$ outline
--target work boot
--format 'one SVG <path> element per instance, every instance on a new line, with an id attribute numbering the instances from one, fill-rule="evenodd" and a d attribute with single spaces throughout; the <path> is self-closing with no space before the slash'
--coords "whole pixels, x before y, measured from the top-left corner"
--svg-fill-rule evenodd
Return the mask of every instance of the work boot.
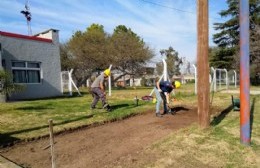
<path id="1" fill-rule="evenodd" d="M 167 113 L 169 112 L 165 111 L 161 114 L 164 115 L 169 114 Z"/>
<path id="2" fill-rule="evenodd" d="M 107 104 L 104 104 L 103 108 L 107 110 L 108 112 L 112 111 L 111 106 L 110 105 L 106 103 Z"/>
<path id="3" fill-rule="evenodd" d="M 109 104 L 107 107 L 107 111 L 110 112 L 112 111 L 111 106 Z"/>
<path id="4" fill-rule="evenodd" d="M 103 109 L 104 109 L 108 108 L 106 107 L 110 105 L 106 103 L 106 104 L 103 105 Z"/>
<path id="5" fill-rule="evenodd" d="M 176 111 L 175 110 L 171 110 L 170 114 L 175 115 L 176 113 Z"/>
<path id="6" fill-rule="evenodd" d="M 156 117 L 163 117 L 160 113 L 156 113 Z"/>

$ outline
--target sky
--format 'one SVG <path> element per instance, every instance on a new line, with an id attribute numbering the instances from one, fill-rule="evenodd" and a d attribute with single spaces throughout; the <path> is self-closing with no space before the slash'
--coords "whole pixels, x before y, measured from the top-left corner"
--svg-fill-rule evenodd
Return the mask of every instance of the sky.
<path id="1" fill-rule="evenodd" d="M 25 9 L 25 3 L 28 1 L 32 17 L 31 24 L 32 34 L 36 34 L 52 28 L 59 30 L 61 43 L 66 43 L 77 30 L 84 31 L 93 23 L 103 25 L 106 32 L 112 34 L 115 27 L 119 25 L 124 25 L 129 28 L 144 40 L 144 42 L 154 50 L 156 55 L 154 62 L 160 62 L 161 58 L 159 51 L 162 49 L 168 49 L 170 46 L 179 53 L 179 57 L 185 57 L 186 60 L 192 63 L 196 61 L 197 24 L 196 13 L 196 0 L 5 0 L 1 0 L 0 13 L 0 31 L 15 33 L 19 34 L 28 35 L 27 23 L 24 15 L 19 12 Z M 218 13 L 222 10 L 227 9 L 226 0 L 208 0 L 209 4 L 209 45 L 214 46 L 212 39 L 212 34 L 216 33 L 213 26 L 215 22 L 223 23 L 224 19 Z"/>

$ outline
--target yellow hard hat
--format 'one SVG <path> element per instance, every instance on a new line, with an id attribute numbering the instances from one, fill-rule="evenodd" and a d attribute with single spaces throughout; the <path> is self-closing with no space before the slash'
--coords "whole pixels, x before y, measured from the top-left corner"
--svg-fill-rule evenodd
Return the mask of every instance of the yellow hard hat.
<path id="1" fill-rule="evenodd" d="M 110 69 L 106 69 L 104 72 L 104 73 L 106 76 L 110 76 L 111 72 L 110 73 Z"/>
<path id="2" fill-rule="evenodd" d="M 176 81 L 174 82 L 175 88 L 179 88 L 181 85 L 182 84 L 178 81 Z"/>

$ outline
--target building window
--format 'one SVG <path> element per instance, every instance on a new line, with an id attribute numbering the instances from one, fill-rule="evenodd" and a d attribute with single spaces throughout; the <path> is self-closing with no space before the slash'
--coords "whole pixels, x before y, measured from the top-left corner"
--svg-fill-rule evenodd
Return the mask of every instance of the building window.
<path id="1" fill-rule="evenodd" d="M 40 63 L 38 62 L 19 61 L 18 61 L 12 61 L 12 66 L 13 82 L 16 83 L 40 83 L 41 81 L 41 75 L 40 71 L 41 71 L 40 67 Z"/>

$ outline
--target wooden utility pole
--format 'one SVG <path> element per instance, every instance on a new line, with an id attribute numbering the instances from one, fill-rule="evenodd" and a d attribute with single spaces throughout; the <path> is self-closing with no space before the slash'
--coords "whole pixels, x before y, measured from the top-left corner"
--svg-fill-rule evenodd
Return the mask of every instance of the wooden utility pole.
<path id="1" fill-rule="evenodd" d="M 210 117 L 209 110 L 209 71 L 208 50 L 209 46 L 208 41 L 208 0 L 197 0 L 197 76 L 198 82 L 197 84 L 198 88 L 197 94 L 198 92 L 198 116 L 199 124 L 202 128 L 206 128 L 209 127 L 209 122 L 210 124 L 209 117 Z"/>

